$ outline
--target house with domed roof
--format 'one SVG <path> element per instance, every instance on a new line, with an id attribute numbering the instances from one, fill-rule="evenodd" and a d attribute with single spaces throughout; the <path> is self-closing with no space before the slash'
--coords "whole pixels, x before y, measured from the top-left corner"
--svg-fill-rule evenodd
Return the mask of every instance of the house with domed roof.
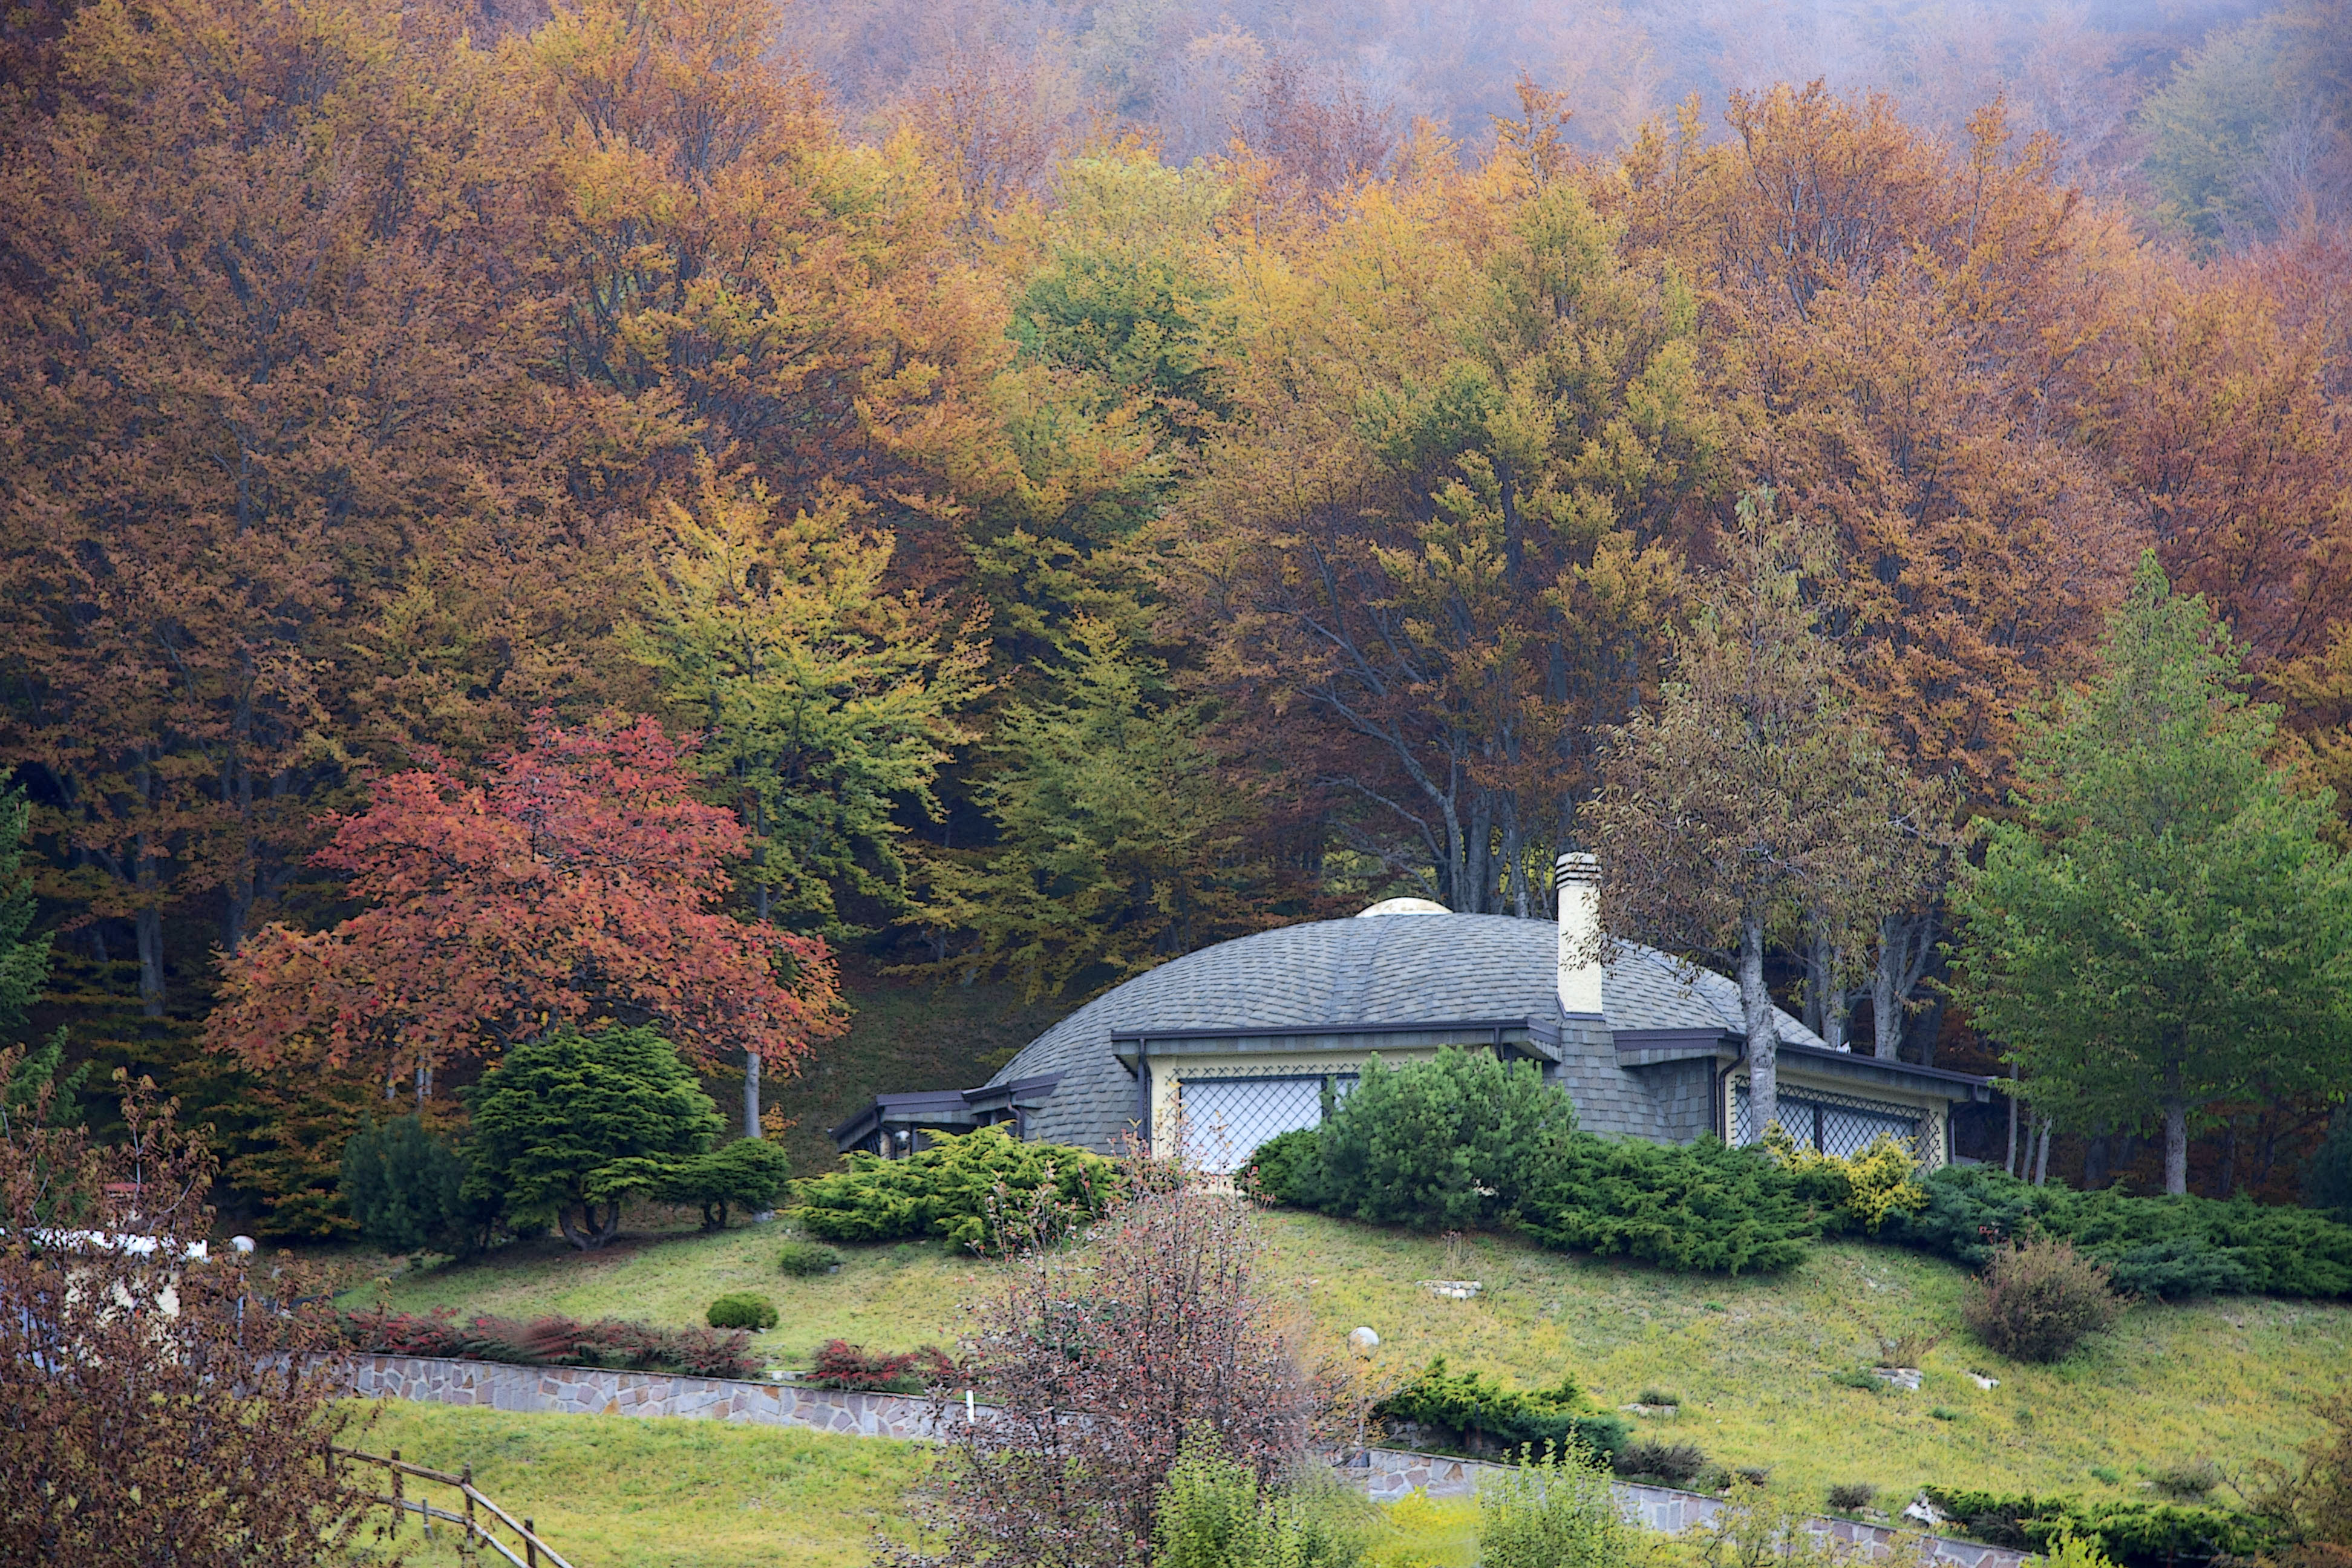
<path id="1" fill-rule="evenodd" d="M 1570 894 L 1594 875 L 1589 857 L 1563 857 L 1559 921 L 1453 913 L 1423 900 L 1388 900 L 1351 918 L 1309 921 L 1239 937 L 1171 961 L 1112 988 L 1042 1034 L 981 1088 L 885 1095 L 833 1131 L 838 1148 L 898 1155 L 919 1145 L 925 1134 L 1003 1123 L 1018 1136 L 1117 1152 L 1131 1134 L 1157 1142 L 1181 1135 L 1199 1167 L 1232 1171 L 1269 1137 L 1318 1124 L 1330 1098 L 1346 1094 L 1370 1060 L 1396 1066 L 1457 1046 L 1538 1063 L 1544 1078 L 1571 1096 L 1585 1131 L 1682 1144 L 1708 1134 L 1739 1144 L 1758 1136 L 1748 1109 L 1747 1043 L 1738 987 L 1730 979 L 1636 943 L 1599 942 L 1595 900 Z M 1994 1099 L 1990 1079 L 1831 1047 L 1792 1016 L 1775 1009 L 1779 1121 L 1801 1143 L 1844 1155 L 1887 1131 L 1907 1140 L 1929 1167 L 1954 1158 L 1956 1118 Z"/>

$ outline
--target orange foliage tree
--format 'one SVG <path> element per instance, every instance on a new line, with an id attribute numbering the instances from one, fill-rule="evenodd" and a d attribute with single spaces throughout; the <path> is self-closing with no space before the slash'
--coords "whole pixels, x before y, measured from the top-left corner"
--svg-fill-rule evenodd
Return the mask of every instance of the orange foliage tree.
<path id="1" fill-rule="evenodd" d="M 731 813 L 696 802 L 683 751 L 649 718 L 564 730 L 543 716 L 531 724 L 528 744 L 498 760 L 486 784 L 470 784 L 439 762 L 381 779 L 366 811 L 331 817 L 334 838 L 313 858 L 347 877 L 351 893 L 373 906 L 316 934 L 272 924 L 224 961 L 223 1000 L 210 1022 L 211 1041 L 260 1068 L 307 1056 L 336 1068 L 358 1058 L 390 1080 L 406 1069 L 424 1076 L 449 1058 L 494 1055 L 501 1045 L 567 1024 L 650 1023 L 668 1033 L 689 1058 L 708 1066 L 726 1048 L 748 1049 L 783 1068 L 839 1029 L 835 968 L 823 939 L 736 921 L 711 907 L 728 886 L 724 861 L 748 848 L 748 835 Z"/>

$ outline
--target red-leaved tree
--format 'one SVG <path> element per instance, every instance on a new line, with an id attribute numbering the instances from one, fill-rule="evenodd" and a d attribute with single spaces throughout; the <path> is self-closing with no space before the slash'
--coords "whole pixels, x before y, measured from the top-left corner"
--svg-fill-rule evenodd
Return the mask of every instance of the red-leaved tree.
<path id="1" fill-rule="evenodd" d="M 689 1058 L 708 1066 L 722 1050 L 743 1049 L 783 1068 L 842 1028 L 835 965 L 823 940 L 734 920 L 715 907 L 729 885 L 725 861 L 747 848 L 747 834 L 732 814 L 696 801 L 683 748 L 649 718 L 563 729 L 541 714 L 521 748 L 497 760 L 487 784 L 470 784 L 429 753 L 421 767 L 378 780 L 368 810 L 329 818 L 334 837 L 312 860 L 343 874 L 364 910 L 319 933 L 272 924 L 222 961 L 224 1000 L 209 1022 L 210 1041 L 259 1068 L 320 1058 L 332 1067 L 357 1060 L 392 1079 L 455 1058 L 484 1055 L 564 1023 L 647 1023 L 666 1032 Z"/>

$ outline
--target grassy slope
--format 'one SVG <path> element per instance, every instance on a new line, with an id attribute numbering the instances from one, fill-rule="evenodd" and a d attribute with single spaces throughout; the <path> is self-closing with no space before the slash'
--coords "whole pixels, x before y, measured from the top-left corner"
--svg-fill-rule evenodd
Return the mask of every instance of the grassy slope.
<path id="1" fill-rule="evenodd" d="M 373 1426 L 346 1436 L 352 1446 L 453 1471 L 470 1463 L 478 1489 L 513 1515 L 533 1519 L 541 1537 L 580 1568 L 625 1563 L 637 1568 L 842 1568 L 873 1562 L 875 1530 L 901 1517 L 903 1493 L 922 1475 L 929 1459 L 915 1445 L 714 1422 L 499 1413 L 488 1410 L 386 1403 Z M 413 1563 L 456 1562 L 454 1531 L 440 1526 L 429 1550 L 412 1521 L 399 1540 Z M 410 1483 L 410 1494 L 448 1509 L 455 1494 Z"/>
<path id="2" fill-rule="evenodd" d="M 763 1084 L 763 1101 L 793 1121 L 784 1141 L 801 1174 L 817 1173 L 834 1167 L 836 1156 L 827 1132 L 878 1094 L 977 1087 L 1026 1044 L 1074 1008 L 1076 998 L 1050 999 L 1025 1005 L 1018 986 L 985 984 L 933 985 L 875 974 L 853 963 L 844 963 L 843 985 L 854 1009 L 849 1032 L 818 1048 L 794 1077 Z M 715 1089 L 732 1116 L 741 1096 Z"/>
<path id="3" fill-rule="evenodd" d="M 1924 1481 L 2109 1496 L 2135 1492 L 2139 1473 L 2209 1456 L 2233 1471 L 2258 1455 L 2282 1455 L 2315 1430 L 2299 1402 L 2352 1369 L 2352 1307 L 2246 1300 L 2135 1308 L 2119 1327 L 2058 1368 L 2022 1367 L 1985 1352 L 1958 1330 L 1962 1270 L 1908 1252 L 1856 1244 L 1827 1245 L 1790 1274 L 1771 1279 L 1709 1279 L 1549 1254 L 1501 1238 L 1473 1238 L 1460 1267 L 1487 1288 L 1475 1302 L 1439 1300 L 1415 1282 L 1455 1274 L 1440 1241 L 1301 1215 L 1267 1215 L 1276 1278 L 1302 1299 L 1327 1343 L 1361 1322 L 1381 1333 L 1383 1368 L 1399 1374 L 1435 1355 L 1525 1384 L 1549 1384 L 1569 1372 L 1612 1405 L 1660 1386 L 1687 1401 L 1678 1418 L 1641 1423 L 1659 1435 L 1692 1440 L 1724 1463 L 1770 1465 L 1776 1479 L 1815 1495 L 1832 1481 L 1864 1480 L 1905 1495 Z M 987 1268 L 930 1244 L 857 1248 L 839 1275 L 794 1281 L 772 1268 L 781 1230 L 766 1226 L 637 1245 L 585 1258 L 546 1249 L 530 1258 L 394 1280 L 394 1306 L 620 1315 L 688 1323 L 721 1289 L 753 1288 L 777 1300 L 784 1321 L 761 1341 L 780 1364 L 793 1364 L 833 1335 L 889 1349 L 953 1340 L 962 1301 L 984 1286 Z M 1926 1356 L 1921 1392 L 1874 1394 L 1829 1383 L 1828 1374 L 1854 1366 L 1874 1350 L 1850 1308 L 1891 1333 L 1916 1327 L 1951 1335 Z M 2089 1474 L 2098 1465 L 2124 1471 L 2120 1490 Z M 2001 1380 L 1983 1392 L 1966 1375 L 1972 1368 Z"/>

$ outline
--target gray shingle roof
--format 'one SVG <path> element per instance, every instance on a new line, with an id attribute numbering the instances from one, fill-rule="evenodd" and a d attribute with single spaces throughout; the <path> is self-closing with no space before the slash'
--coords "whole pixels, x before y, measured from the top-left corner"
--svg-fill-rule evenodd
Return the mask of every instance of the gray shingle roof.
<path id="1" fill-rule="evenodd" d="M 1109 1148 L 1137 1112 L 1137 1085 L 1111 1054 L 1114 1035 L 1193 1030 L 1254 1031 L 1558 1016 L 1557 935 L 1552 922 L 1500 916 L 1447 914 L 1351 918 L 1301 923 L 1241 937 L 1169 962 L 1093 1000 L 1017 1053 L 991 1083 L 1058 1073 L 1060 1086 L 1029 1122 L 1033 1137 Z M 1628 943 L 1611 965 L 1602 989 L 1606 1023 L 1614 1029 L 1743 1029 L 1736 983 L 1706 970 L 1687 971 L 1664 953 Z M 1819 1046 L 1822 1042 L 1786 1013 L 1777 1014 L 1782 1042 Z"/>

